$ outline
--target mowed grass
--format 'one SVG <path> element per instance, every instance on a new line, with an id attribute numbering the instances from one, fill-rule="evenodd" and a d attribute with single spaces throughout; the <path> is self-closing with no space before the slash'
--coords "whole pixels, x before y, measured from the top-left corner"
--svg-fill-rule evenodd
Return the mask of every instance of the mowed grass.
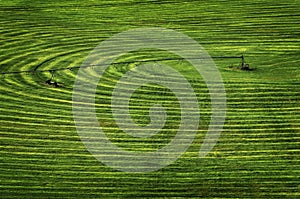
<path id="1" fill-rule="evenodd" d="M 300 198 L 300 71 L 299 66 L 300 22 L 300 4 L 299 0 L 277 1 L 256 0 L 252 1 L 166 1 L 162 2 L 154 1 L 59 1 L 0 1 L 0 71 L 17 71 L 35 69 L 51 69 L 81 65 L 90 51 L 102 41 L 117 33 L 139 27 L 160 27 L 173 29 L 188 35 L 198 42 L 213 56 L 228 56 L 244 54 L 253 71 L 241 71 L 229 66 L 238 65 L 241 61 L 237 59 L 218 59 L 214 60 L 222 76 L 227 94 L 227 116 L 223 131 L 215 148 L 204 158 L 199 158 L 198 153 L 209 124 L 210 116 L 210 103 L 208 91 L 202 78 L 197 75 L 186 62 L 169 61 L 162 63 L 168 64 L 181 71 L 190 82 L 198 98 L 201 115 L 198 132 L 193 143 L 186 152 L 174 163 L 156 172 L 144 173 L 126 173 L 113 170 L 95 159 L 86 149 L 76 131 L 72 113 L 72 90 L 77 70 L 67 70 L 54 73 L 54 79 L 64 85 L 60 89 L 45 85 L 44 81 L 51 77 L 50 73 L 27 73 L 0 76 L 0 121 L 1 149 L 0 198 L 7 198 L 93 198 L 177 197 L 236 198 Z M 97 117 L 111 141 L 117 145 L 131 151 L 153 151 L 164 146 L 170 142 L 178 130 L 180 115 L 179 104 L 172 92 L 166 88 L 155 85 L 144 85 L 133 94 L 131 102 L 131 113 L 134 120 L 142 125 L 149 122 L 148 109 L 155 103 L 161 102 L 166 108 L 168 116 L 164 129 L 151 139 L 140 139 L 129 136 L 122 132 L 114 122 L 110 107 L 111 93 L 118 79 L 127 71 L 135 67 L 131 65 L 113 65 L 107 70 L 98 87 L 96 99 Z M 138 53 L 124 56 L 124 60 L 131 60 L 152 54 Z"/>

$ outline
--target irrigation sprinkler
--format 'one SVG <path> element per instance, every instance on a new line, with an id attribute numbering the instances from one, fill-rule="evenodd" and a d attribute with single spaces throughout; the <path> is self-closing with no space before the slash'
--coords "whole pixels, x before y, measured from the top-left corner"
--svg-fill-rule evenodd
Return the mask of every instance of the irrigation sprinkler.
<path id="1" fill-rule="evenodd" d="M 252 70 L 249 66 L 249 64 L 245 63 L 245 59 L 243 54 L 241 57 L 242 61 L 241 66 L 241 70 Z"/>
<path id="2" fill-rule="evenodd" d="M 24 73 L 29 74 L 33 74 L 37 75 L 37 73 L 46 73 L 50 71 L 51 75 L 50 79 L 49 79 L 44 82 L 51 86 L 59 87 L 59 84 L 55 81 L 53 81 L 54 75 L 54 73 L 58 71 L 62 71 L 66 70 L 73 71 L 82 67 L 86 68 L 93 67 L 102 66 L 100 65 L 94 64 L 96 65 L 91 65 L 75 66 L 59 68 L 54 69 L 38 70 L 37 67 L 33 70 L 15 71 L 0 72 L 0 74 L 3 78 L 6 75 L 14 75 Z M 181 58 L 174 58 L 170 57 L 168 58 L 157 59 L 153 59 L 134 61 L 116 62 L 112 63 L 115 65 L 130 64 L 137 62 L 142 63 L 154 62 L 165 61 L 179 61 L 180 63 L 185 59 Z M 250 65 L 245 62 L 245 58 L 244 55 L 240 55 L 242 56 L 213 56 L 210 58 L 217 59 L 241 59 L 241 70 L 253 70 L 248 66 Z M 206 59 L 202 57 L 191 57 L 193 58 L 188 58 L 191 59 Z"/>

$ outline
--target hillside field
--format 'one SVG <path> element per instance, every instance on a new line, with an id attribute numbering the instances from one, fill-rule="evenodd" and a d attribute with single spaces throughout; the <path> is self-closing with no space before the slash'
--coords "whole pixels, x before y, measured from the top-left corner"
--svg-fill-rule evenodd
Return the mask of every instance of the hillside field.
<path id="1" fill-rule="evenodd" d="M 300 198 L 300 0 L 255 0 L 251 1 L 235 0 L 180 1 L 174 0 L 159 1 L 155 0 L 140 1 L 130 0 L 89 0 L 85 1 L 73 0 L 12 0 L 8 1 L 0 0 L 0 166 L 0 198 L 180 198 Z M 227 100 L 226 118 L 223 130 L 215 147 L 206 157 L 199 158 L 198 154 L 209 125 L 211 113 L 209 94 L 205 83 L 187 62 L 176 60 L 160 61 L 183 73 L 196 93 L 200 109 L 200 118 L 198 131 L 193 142 L 186 152 L 171 164 L 157 171 L 142 173 L 128 173 L 115 170 L 102 163 L 89 153 L 77 133 L 72 110 L 72 98 L 73 86 L 78 70 L 59 70 L 52 74 L 48 70 L 80 66 L 92 50 L 101 42 L 118 33 L 136 28 L 158 27 L 172 29 L 189 36 L 202 45 L 212 57 L 245 55 L 245 60 L 253 70 L 249 71 L 239 70 L 240 58 L 214 58 L 215 63 L 223 79 Z M 127 135 L 115 123 L 111 109 L 111 96 L 117 81 L 127 72 L 135 67 L 139 60 L 173 56 L 166 52 L 145 49 L 126 54 L 118 60 L 127 63 L 111 65 L 105 72 L 98 85 L 95 99 L 97 118 L 108 138 L 116 145 L 130 151 L 154 151 L 166 145 L 173 139 L 180 124 L 180 106 L 175 95 L 167 88 L 156 85 L 144 85 L 134 92 L 130 104 L 130 113 L 134 121 L 144 126 L 150 122 L 149 109 L 152 105 L 159 102 L 164 106 L 168 115 L 163 131 L 150 138 L 137 138 Z M 56 88 L 44 82 L 51 78 L 61 86 Z M 34 72 L 7 74 L 12 71 L 25 71 L 36 70 Z"/>

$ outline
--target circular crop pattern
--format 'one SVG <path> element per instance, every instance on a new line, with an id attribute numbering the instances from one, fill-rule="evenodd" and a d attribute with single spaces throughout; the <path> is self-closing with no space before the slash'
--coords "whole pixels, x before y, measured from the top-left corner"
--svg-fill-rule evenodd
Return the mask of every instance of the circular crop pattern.
<path id="1" fill-rule="evenodd" d="M 211 98 L 211 119 L 209 128 L 199 153 L 199 157 L 204 157 L 215 145 L 222 130 L 225 118 L 226 110 L 226 96 L 222 79 L 213 61 L 209 55 L 196 41 L 185 35 L 173 30 L 158 28 L 141 28 L 131 30 L 115 35 L 99 44 L 90 54 L 82 65 L 78 72 L 75 82 L 73 92 L 73 113 L 78 134 L 91 154 L 100 161 L 106 165 L 118 170 L 128 172 L 146 172 L 155 171 L 164 167 L 172 163 L 184 153 L 192 143 L 197 132 L 200 118 L 199 103 L 192 87 L 186 78 L 173 68 L 166 65 L 154 62 L 146 62 L 141 64 L 126 72 L 126 74 L 119 79 L 113 91 L 111 98 L 111 106 L 114 119 L 119 128 L 126 133 L 133 137 L 146 138 L 156 135 L 165 125 L 166 113 L 164 107 L 159 104 L 155 104 L 149 109 L 150 121 L 148 125 L 144 126 L 136 124 L 132 118 L 130 112 L 130 98 L 137 89 L 146 84 L 155 84 L 164 86 L 171 90 L 175 95 L 180 104 L 181 120 L 177 133 L 171 142 L 156 151 L 145 152 L 124 150 L 110 141 L 100 125 L 96 115 L 95 104 L 95 98 L 97 87 L 99 80 L 111 64 L 115 63 L 118 57 L 130 52 L 142 49 L 157 49 L 166 51 L 179 56 L 190 63 L 195 68 L 205 81 Z M 91 65 L 95 67 L 85 67 Z"/>

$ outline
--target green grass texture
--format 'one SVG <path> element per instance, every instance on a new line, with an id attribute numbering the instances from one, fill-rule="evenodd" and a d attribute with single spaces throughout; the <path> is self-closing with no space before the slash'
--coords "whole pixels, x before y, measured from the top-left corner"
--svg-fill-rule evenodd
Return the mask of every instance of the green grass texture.
<path id="1" fill-rule="evenodd" d="M 159 1 L 155 0 L 140 1 L 130 0 L 105 1 L 91 0 L 84 1 L 74 0 L 14 0 L 8 1 L 0 0 L 0 72 L 32 70 L 37 69 L 36 73 L 2 74 L 0 80 L 0 198 L 269 198 L 300 198 L 300 0 L 255 0 L 251 1 L 235 0 L 180 1 L 174 0 Z M 223 130 L 217 144 L 205 158 L 199 158 L 198 153 L 208 128 L 211 114 L 209 93 L 204 81 L 187 62 L 175 60 L 163 61 L 183 74 L 194 89 L 199 102 L 200 114 L 199 128 L 193 143 L 184 154 L 173 163 L 158 171 L 146 173 L 128 173 L 115 170 L 98 161 L 88 152 L 76 131 L 72 110 L 72 92 L 77 70 L 62 70 L 54 73 L 53 80 L 58 82 L 63 86 L 55 88 L 44 83 L 51 77 L 51 73 L 38 71 L 79 66 L 99 43 L 118 33 L 135 28 L 147 28 L 158 27 L 172 29 L 187 35 L 202 45 L 211 56 L 245 56 L 245 61 L 255 70 L 249 71 L 238 70 L 241 59 L 213 59 L 223 79 L 227 97 L 227 115 Z M 135 67 L 136 61 L 129 64 L 110 65 L 99 82 L 95 98 L 97 117 L 108 138 L 118 146 L 130 151 L 154 151 L 168 144 L 174 136 L 180 124 L 180 107 L 176 97 L 168 88 L 156 85 L 144 85 L 135 91 L 130 102 L 130 112 L 135 122 L 144 125 L 149 124 L 149 108 L 155 103 L 160 102 L 166 109 L 168 116 L 163 130 L 153 137 L 144 139 L 131 137 L 118 128 L 113 118 L 111 110 L 111 94 L 116 83 L 124 73 Z M 147 50 L 132 52 L 120 57 L 119 61 L 131 61 L 170 56 L 167 52 Z"/>

